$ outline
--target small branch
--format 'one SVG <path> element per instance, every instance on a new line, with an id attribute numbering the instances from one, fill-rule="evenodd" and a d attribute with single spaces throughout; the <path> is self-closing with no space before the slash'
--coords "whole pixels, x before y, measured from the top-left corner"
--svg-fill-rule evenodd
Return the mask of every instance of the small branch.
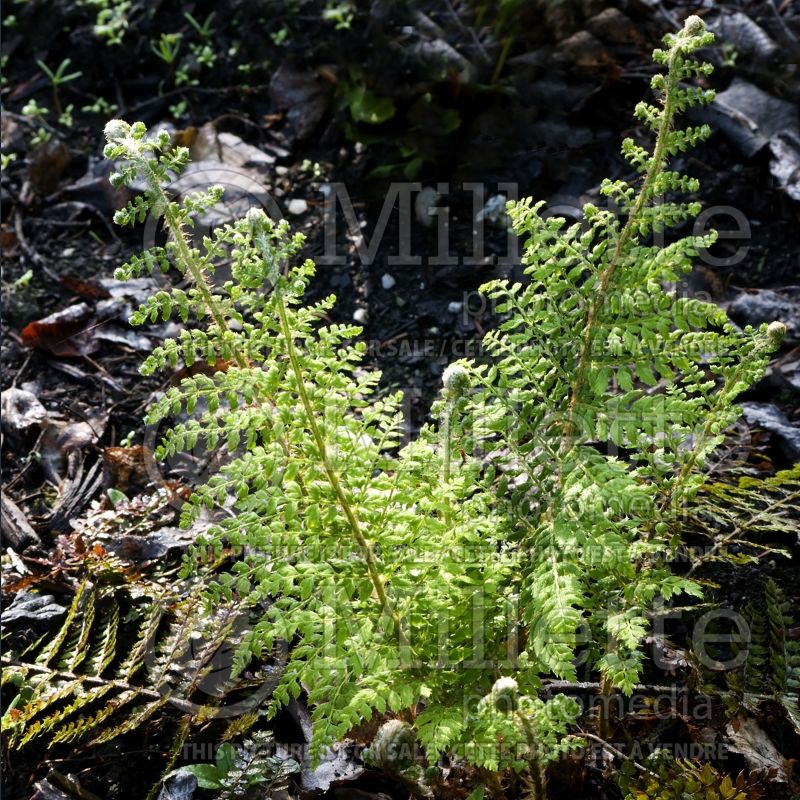
<path id="1" fill-rule="evenodd" d="M 57 282 L 59 280 L 59 276 L 49 269 L 46 264 L 45 259 L 30 245 L 25 236 L 22 216 L 20 210 L 16 209 L 14 213 L 14 226 L 17 239 L 25 257 L 36 267 L 44 272 L 48 277 Z"/>
<path id="2" fill-rule="evenodd" d="M 630 762 L 638 769 L 643 772 L 654 777 L 660 777 L 655 773 L 632 758 L 600 737 L 593 734 L 588 733 L 581 730 L 579 735 L 585 738 L 596 742 L 602 745 L 604 749 L 622 759 Z"/>
<path id="3" fill-rule="evenodd" d="M 552 691 L 565 692 L 578 692 L 599 691 L 602 687 L 602 682 L 573 682 L 562 680 L 544 680 L 542 689 L 548 693 Z M 633 687 L 633 691 L 643 693 L 659 694 L 679 692 L 689 692 L 688 688 L 676 685 L 654 685 L 638 684 Z"/>

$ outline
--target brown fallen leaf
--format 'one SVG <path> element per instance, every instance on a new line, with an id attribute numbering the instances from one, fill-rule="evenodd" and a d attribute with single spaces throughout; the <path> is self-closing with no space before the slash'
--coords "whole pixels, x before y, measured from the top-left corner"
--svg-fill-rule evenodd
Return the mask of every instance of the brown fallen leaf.
<path id="1" fill-rule="evenodd" d="M 774 781 L 786 783 L 791 772 L 791 766 L 785 757 L 780 753 L 775 745 L 756 719 L 739 714 L 730 721 L 725 732 L 730 750 L 743 756 L 746 764 L 752 770 L 774 770 Z"/>
<path id="2" fill-rule="evenodd" d="M 34 149 L 29 158 L 28 172 L 30 184 L 37 195 L 47 195 L 53 193 L 58 187 L 62 175 L 71 161 L 70 151 L 63 142 L 56 138 L 52 138 Z"/>
<path id="3" fill-rule="evenodd" d="M 99 410 L 86 420 L 69 422 L 51 420 L 39 440 L 38 446 L 42 468 L 46 478 L 55 486 L 60 487 L 69 474 L 69 455 L 74 452 L 80 453 L 98 442 L 103 435 L 108 419 L 108 414 L 103 410 Z"/>
<path id="4" fill-rule="evenodd" d="M 111 297 L 110 293 L 99 281 L 93 280 L 84 280 L 72 275 L 62 275 L 59 279 L 59 284 L 74 294 L 90 300 L 107 299 Z"/>
<path id="5" fill-rule="evenodd" d="M 79 303 L 41 319 L 30 323 L 21 331 L 22 342 L 27 347 L 40 349 L 61 357 L 79 357 L 96 351 L 100 345 L 91 333 L 91 326 L 93 319 L 91 310 L 87 304 Z"/>
<path id="6" fill-rule="evenodd" d="M 3 223 L 0 227 L 0 248 L 7 254 L 11 253 L 18 246 L 18 238 L 16 232 L 7 225 Z"/>
<path id="7" fill-rule="evenodd" d="M 145 487 L 149 482 L 149 475 L 158 473 L 154 470 L 154 460 L 152 452 L 142 444 L 131 447 L 108 447 L 103 450 L 104 484 L 107 488 L 112 487 L 126 493 L 131 485 L 141 488 Z"/>

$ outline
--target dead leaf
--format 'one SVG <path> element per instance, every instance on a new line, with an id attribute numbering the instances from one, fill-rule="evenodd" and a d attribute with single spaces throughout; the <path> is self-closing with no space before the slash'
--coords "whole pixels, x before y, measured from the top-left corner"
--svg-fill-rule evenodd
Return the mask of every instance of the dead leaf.
<path id="1" fill-rule="evenodd" d="M 776 404 L 770 403 L 764 403 L 748 401 L 741 404 L 743 415 L 748 424 L 752 427 L 767 431 L 776 438 L 783 453 L 792 464 L 800 459 L 800 431 Z"/>
<path id="2" fill-rule="evenodd" d="M 284 112 L 298 139 L 305 139 L 310 135 L 327 111 L 332 93 L 330 83 L 314 71 L 300 68 L 284 62 L 274 74 L 270 84 L 270 95 L 275 107 Z"/>
<path id="3" fill-rule="evenodd" d="M 112 487 L 126 493 L 131 485 L 143 488 L 148 482 L 150 467 L 154 466 L 153 453 L 143 445 L 137 445 L 132 447 L 108 447 L 103 450 L 104 484 L 107 488 Z"/>
<path id="4" fill-rule="evenodd" d="M 84 280 L 75 276 L 69 275 L 63 275 L 59 278 L 59 282 L 64 288 L 81 297 L 92 300 L 110 298 L 111 294 L 102 285 L 99 281 L 93 280 Z"/>
<path id="5" fill-rule="evenodd" d="M 152 349 L 152 343 L 148 337 L 137 333 L 131 330 L 120 330 L 116 327 L 100 326 L 95 329 L 95 335 L 97 339 L 104 341 L 122 345 L 137 351 L 148 352 Z"/>
<path id="6" fill-rule="evenodd" d="M 727 136 L 746 157 L 750 158 L 769 143 L 771 138 L 782 131 L 798 131 L 798 111 L 795 105 L 771 95 L 744 79 L 736 77 L 727 90 L 718 94 L 711 105 L 705 109 L 692 112 L 692 117 L 708 122 Z"/>
<path id="7" fill-rule="evenodd" d="M 179 177 L 169 187 L 179 196 L 185 196 L 190 193 L 207 191 L 211 186 L 222 185 L 224 192 L 221 201 L 212 208 L 205 211 L 196 219 L 200 229 L 217 227 L 243 216 L 252 207 L 259 207 L 274 215 L 275 203 L 271 197 L 262 172 L 254 168 L 227 164 L 216 159 L 190 163 Z"/>
<path id="8" fill-rule="evenodd" d="M 716 18 L 709 21 L 708 27 L 715 35 L 719 44 L 724 43 L 734 47 L 738 53 L 763 60 L 769 60 L 778 52 L 779 47 L 759 25 L 743 12 L 723 9 Z"/>
<path id="9" fill-rule="evenodd" d="M 3 391 L 0 401 L 2 412 L 2 430 L 14 436 L 18 436 L 24 434 L 34 427 L 42 427 L 48 419 L 48 412 L 32 392 L 14 387 L 10 387 Z"/>
<path id="10" fill-rule="evenodd" d="M 554 61 L 566 67 L 576 67 L 581 70 L 593 72 L 606 69 L 614 64 L 614 60 L 600 41 L 587 31 L 580 31 L 559 43 L 553 55 Z"/>
<path id="11" fill-rule="evenodd" d="M 1 507 L 0 520 L 0 530 L 2 531 L 4 544 L 8 543 L 15 551 L 21 551 L 31 545 L 41 546 L 42 542 L 35 530 L 31 526 L 24 512 L 13 501 L 9 496 L 0 492 Z"/>
<path id="12" fill-rule="evenodd" d="M 42 468 L 47 479 L 55 486 L 60 486 L 67 476 L 67 458 L 74 451 L 80 451 L 97 442 L 104 432 L 108 417 L 106 411 L 100 411 L 95 416 L 83 421 L 74 422 L 52 421 L 42 435 L 39 444 Z"/>
<path id="13" fill-rule="evenodd" d="M 586 23 L 587 29 L 596 37 L 606 43 L 620 45 L 641 43 L 642 36 L 633 21 L 618 9 L 612 7 L 606 9 L 592 17 Z"/>
<path id="14" fill-rule="evenodd" d="M 18 246 L 18 238 L 16 232 L 5 224 L 1 224 L 0 227 L 0 249 L 8 255 Z"/>
<path id="15" fill-rule="evenodd" d="M 35 192 L 40 195 L 49 195 L 57 189 L 62 175 L 69 164 L 71 159 L 67 146 L 57 138 L 52 138 L 40 145 L 34 150 L 29 159 L 28 174 L 30 183 Z"/>
<path id="16" fill-rule="evenodd" d="M 793 200 L 800 202 L 800 134 L 796 131 L 785 130 L 775 135 L 770 139 L 770 149 L 773 157 L 770 161 L 770 171 L 780 188 Z"/>
<path id="17" fill-rule="evenodd" d="M 761 727 L 756 719 L 739 714 L 733 718 L 726 728 L 726 735 L 729 741 L 728 746 L 731 751 L 741 754 L 750 769 L 755 770 L 767 769 L 776 770 L 775 780 L 783 783 L 787 782 L 790 769 L 788 762 L 777 749 L 772 741 Z"/>
<path id="18" fill-rule="evenodd" d="M 95 352 L 100 345 L 91 333 L 92 314 L 88 304 L 80 303 L 30 323 L 21 332 L 23 344 L 28 347 L 40 349 L 61 357 L 77 357 Z"/>
<path id="19" fill-rule="evenodd" d="M 187 530 L 175 527 L 164 527 L 152 533 L 141 535 L 114 535 L 106 549 L 118 557 L 126 561 L 138 563 L 164 558 L 168 552 L 175 551 L 184 552 L 197 541 L 198 530 L 194 529 Z"/>
<path id="20" fill-rule="evenodd" d="M 100 159 L 90 165 L 86 173 L 76 181 L 63 188 L 63 194 L 80 205 L 92 207 L 97 214 L 105 218 L 110 218 L 115 210 L 124 208 L 132 194 L 127 186 L 113 187 L 108 177 L 114 170 L 112 163 L 104 159 Z"/>

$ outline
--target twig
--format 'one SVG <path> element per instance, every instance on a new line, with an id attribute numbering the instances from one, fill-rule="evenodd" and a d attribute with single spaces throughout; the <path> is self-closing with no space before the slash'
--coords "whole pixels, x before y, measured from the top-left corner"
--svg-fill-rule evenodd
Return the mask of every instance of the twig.
<path id="1" fill-rule="evenodd" d="M 798 39 L 787 25 L 782 16 L 781 12 L 786 5 L 786 3 L 782 3 L 780 9 L 776 5 L 774 0 L 766 4 L 773 13 L 785 36 L 795 43 L 797 43 Z"/>
<path id="2" fill-rule="evenodd" d="M 44 259 L 28 242 L 24 233 L 22 216 L 20 210 L 16 209 L 14 213 L 14 226 L 17 239 L 25 257 L 35 266 L 43 271 L 49 277 L 54 281 L 58 281 L 58 276 L 47 267 Z"/>
<path id="3" fill-rule="evenodd" d="M 83 358 L 96 369 L 99 374 L 100 379 L 114 390 L 121 393 L 125 392 L 124 388 L 114 380 L 104 367 L 84 353 Z"/>
<path id="4" fill-rule="evenodd" d="M 28 365 L 33 354 L 33 350 L 29 350 L 25 358 L 21 367 L 16 371 L 13 379 L 11 384 L 11 388 L 16 388 L 17 381 L 18 381 L 24 372 Z"/>
<path id="5" fill-rule="evenodd" d="M 447 13 L 459 27 L 461 31 L 468 34 L 481 55 L 486 65 L 491 65 L 491 59 L 480 39 L 475 29 L 471 26 L 466 26 L 452 6 L 450 0 L 443 0 Z"/>
<path id="6" fill-rule="evenodd" d="M 585 732 L 581 730 L 579 735 L 586 738 L 594 741 L 600 744 L 611 753 L 633 764 L 637 769 L 655 777 L 659 777 L 656 773 L 639 763 L 632 757 L 615 747 L 600 737 L 590 733 Z"/>
<path id="7" fill-rule="evenodd" d="M 542 688 L 545 691 L 572 691 L 576 692 L 597 691 L 601 689 L 601 682 L 573 682 L 562 680 L 544 680 Z M 660 694 L 676 692 L 689 692 L 688 688 L 676 685 L 652 685 L 638 684 L 633 687 L 633 691 L 643 693 Z"/>

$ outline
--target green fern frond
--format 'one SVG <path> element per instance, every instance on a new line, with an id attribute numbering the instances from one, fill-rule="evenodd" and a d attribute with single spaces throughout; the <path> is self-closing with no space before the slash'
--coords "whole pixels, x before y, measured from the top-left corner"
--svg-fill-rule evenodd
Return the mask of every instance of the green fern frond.
<path id="1" fill-rule="evenodd" d="M 58 731 L 50 741 L 54 742 L 61 741 L 65 731 L 72 730 L 70 726 L 75 723 L 71 722 L 66 726 L 63 725 L 64 720 L 105 696 L 108 692 L 115 688 L 113 684 L 107 684 L 88 688 L 80 681 L 76 681 L 71 684 L 67 684 L 69 691 L 63 694 L 62 699 L 72 696 L 73 700 L 61 709 L 42 718 L 40 708 L 35 710 L 36 719 L 26 727 L 25 733 L 19 743 L 19 748 L 23 747 L 29 742 L 43 734 Z M 33 709 L 26 707 L 26 715 L 30 720 Z"/>
<path id="2" fill-rule="evenodd" d="M 605 181 L 600 190 L 621 208 L 621 216 L 587 203 L 582 225 L 544 214 L 542 204 L 524 200 L 509 205 L 514 229 L 526 242 L 523 259 L 528 285 L 499 280 L 483 287 L 504 319 L 484 340 L 494 361 L 485 375 L 473 372 L 472 414 L 481 421 L 480 443 L 503 476 L 498 485 L 499 514 L 527 558 L 522 587 L 529 657 L 558 674 L 572 675 L 578 627 L 587 624 L 601 644 L 594 662 L 608 681 L 628 691 L 637 683 L 643 661 L 639 642 L 647 629 L 647 608 L 657 594 L 701 593 L 692 579 L 670 584 L 669 572 L 660 566 L 674 547 L 675 520 L 702 487 L 702 466 L 739 414 L 734 398 L 760 377 L 785 328 L 780 325 L 740 331 L 718 307 L 663 289 L 690 270 L 697 251 L 712 244 L 715 235 L 684 237 L 662 248 L 649 244 L 644 237 L 698 214 L 695 202 L 663 202 L 666 193 L 697 191 L 697 181 L 667 168 L 670 157 L 709 135 L 708 127 L 676 129 L 677 112 L 710 101 L 714 93 L 686 86 L 684 82 L 711 69 L 691 56 L 713 38 L 699 18 L 693 16 L 653 57 L 667 68 L 651 80 L 661 104 L 639 104 L 636 116 L 657 135 L 651 150 L 626 139 L 621 151 L 643 177 L 639 182 Z M 625 449 L 625 462 L 613 452 Z"/>
<path id="3" fill-rule="evenodd" d="M 65 671 L 74 672 L 86 657 L 89 651 L 88 646 L 90 635 L 93 631 L 93 627 L 95 619 L 95 607 L 96 593 L 90 588 L 84 593 L 81 613 L 80 626 L 74 630 L 71 637 L 64 643 L 63 652 L 58 663 L 58 669 Z"/>
<path id="4" fill-rule="evenodd" d="M 766 478 L 740 475 L 735 483 L 731 481 L 742 469 L 734 467 L 724 479 L 704 483 L 680 520 L 681 535 L 685 539 L 699 535 L 712 542 L 711 546 L 693 554 L 692 572 L 705 563 L 713 561 L 726 561 L 737 564 L 757 561 L 761 554 L 770 553 L 789 557 L 788 543 L 793 541 L 797 526 L 800 521 L 800 463 Z M 783 536 L 788 540 L 785 548 L 771 543 Z"/>
<path id="5" fill-rule="evenodd" d="M 141 692 L 137 689 L 120 690 L 120 686 L 112 685 L 120 693 L 114 697 L 102 707 L 93 713 L 89 712 L 77 719 L 70 722 L 57 730 L 52 739 L 51 744 L 54 745 L 63 742 L 74 742 L 82 740 L 95 732 L 105 730 L 104 723 L 111 718 L 127 705 L 137 699 Z M 153 702 L 158 702 L 159 698 Z"/>
<path id="6" fill-rule="evenodd" d="M 766 794 L 762 772 L 754 772 L 747 775 L 742 772 L 734 777 L 721 773 L 710 763 L 699 764 L 685 759 L 673 759 L 666 751 L 658 750 L 645 761 L 646 771 L 635 777 L 630 761 L 624 766 L 619 777 L 619 783 L 624 793 L 624 800 L 684 800 L 688 798 L 695 800 L 761 800 Z"/>
<path id="7" fill-rule="evenodd" d="M 108 607 L 102 611 L 101 619 L 95 633 L 96 639 L 91 651 L 92 655 L 87 666 L 87 673 L 99 676 L 108 668 L 116 656 L 117 642 L 117 634 L 119 626 L 119 607 L 115 598 L 111 598 Z"/>
<path id="8" fill-rule="evenodd" d="M 216 696 L 194 701 L 213 663 L 213 657 L 231 632 L 232 621 L 242 612 L 238 609 L 205 615 L 198 594 L 184 599 L 181 606 L 170 608 L 167 594 L 153 594 L 133 608 L 124 625 L 120 623 L 120 602 L 127 602 L 121 592 L 100 590 L 87 582 L 80 585 L 62 627 L 26 661 L 13 661 L 8 657 L 3 658 L 4 674 L 12 681 L 17 693 L 3 717 L 3 730 L 10 748 L 19 749 L 45 736 L 53 744 L 92 737 L 90 744 L 97 745 L 138 729 L 169 703 L 190 711 L 190 719 L 213 716 L 215 706 L 222 702 L 226 688 L 234 689 L 234 681 L 215 682 Z"/>
<path id="9" fill-rule="evenodd" d="M 36 659 L 37 664 L 47 665 L 58 655 L 61 648 L 69 635 L 75 633 L 72 627 L 72 622 L 79 613 L 84 599 L 91 590 L 89 584 L 84 580 L 79 586 L 68 611 L 67 618 L 55 637 L 46 645 L 38 655 Z"/>
<path id="10" fill-rule="evenodd" d="M 738 644 L 733 654 L 742 660 L 741 666 L 726 673 L 725 677 L 727 685 L 734 698 L 734 708 L 741 704 L 754 712 L 763 699 L 772 699 L 778 702 L 784 709 L 795 730 L 800 734 L 800 642 L 788 636 L 788 631 L 796 622 L 790 613 L 790 604 L 785 598 L 780 587 L 770 578 L 765 585 L 763 604 L 748 603 L 742 611 L 749 630 L 749 638 L 745 648 Z"/>

